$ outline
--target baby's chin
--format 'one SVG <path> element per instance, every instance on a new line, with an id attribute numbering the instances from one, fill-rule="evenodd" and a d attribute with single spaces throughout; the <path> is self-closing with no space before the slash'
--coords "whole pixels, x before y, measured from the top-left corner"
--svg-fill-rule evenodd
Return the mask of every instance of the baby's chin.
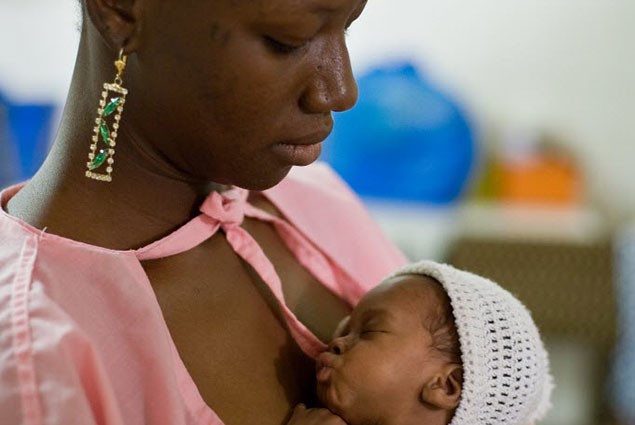
<path id="1" fill-rule="evenodd" d="M 340 417 L 349 425 L 355 425 L 355 421 L 351 421 L 350 412 L 350 406 L 347 406 L 346 402 L 342 400 L 337 391 L 330 385 L 319 384 L 317 390 L 317 395 L 321 405 L 329 410 L 336 415 Z"/>
<path id="2" fill-rule="evenodd" d="M 317 397 L 322 406 L 326 407 L 333 412 L 337 407 L 337 403 L 334 403 L 331 387 L 324 384 L 318 384 L 317 389 Z"/>

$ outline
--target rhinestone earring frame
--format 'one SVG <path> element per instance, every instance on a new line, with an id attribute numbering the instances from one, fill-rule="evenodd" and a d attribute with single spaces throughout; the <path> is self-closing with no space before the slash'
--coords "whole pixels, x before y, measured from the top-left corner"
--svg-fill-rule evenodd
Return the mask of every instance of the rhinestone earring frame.
<path id="1" fill-rule="evenodd" d="M 113 169 L 116 143 L 121 117 L 128 92 L 122 85 L 122 75 L 126 66 L 127 56 L 123 54 L 123 49 L 120 49 L 118 58 L 114 63 L 117 73 L 112 83 L 104 83 L 92 137 L 85 176 L 100 181 L 111 182 Z M 108 122 L 112 125 L 112 130 Z"/>

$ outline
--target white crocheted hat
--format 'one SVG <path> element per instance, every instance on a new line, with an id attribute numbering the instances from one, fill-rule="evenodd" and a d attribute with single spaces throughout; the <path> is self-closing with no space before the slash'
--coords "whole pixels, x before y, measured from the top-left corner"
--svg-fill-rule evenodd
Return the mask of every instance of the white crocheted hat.
<path id="1" fill-rule="evenodd" d="M 404 267 L 391 275 L 391 277 L 407 274 L 417 274 L 429 276 L 440 282 L 450 299 L 459 338 L 464 379 L 460 401 L 450 425 L 523 425 L 532 424 L 543 418 L 549 408 L 553 382 L 549 369 L 548 357 L 537 328 L 525 306 L 507 291 L 488 279 L 446 265 L 428 261 L 421 261 Z"/>

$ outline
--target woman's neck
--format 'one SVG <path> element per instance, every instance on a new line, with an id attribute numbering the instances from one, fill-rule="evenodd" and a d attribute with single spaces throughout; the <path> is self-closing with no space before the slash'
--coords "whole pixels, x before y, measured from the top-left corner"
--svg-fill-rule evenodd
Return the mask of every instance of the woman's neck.
<path id="1" fill-rule="evenodd" d="M 149 148 L 150 144 L 135 135 L 133 126 L 127 123 L 124 110 L 117 143 L 111 183 L 86 178 L 85 174 L 97 105 L 101 91 L 100 77 L 86 72 L 79 59 L 56 140 L 43 166 L 21 191 L 8 204 L 8 212 L 38 228 L 47 228 L 47 232 L 92 244 L 115 249 L 130 249 L 140 247 L 173 231 L 198 213 L 198 206 L 211 190 L 222 190 L 221 186 L 193 179 L 178 170 L 167 160 Z"/>

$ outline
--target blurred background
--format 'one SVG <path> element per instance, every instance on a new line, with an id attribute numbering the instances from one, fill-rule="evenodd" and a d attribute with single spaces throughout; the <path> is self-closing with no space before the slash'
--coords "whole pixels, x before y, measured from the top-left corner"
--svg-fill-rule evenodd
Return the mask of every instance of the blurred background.
<path id="1" fill-rule="evenodd" d="M 360 88 L 360 100 L 355 110 L 336 116 L 336 128 L 325 146 L 323 156 L 361 196 L 383 227 L 412 259 L 427 258 L 445 261 L 492 278 L 519 296 L 529 306 L 548 343 L 556 382 L 553 408 L 544 425 L 635 424 L 635 167 L 635 108 L 635 2 L 631 0 L 473 0 L 371 0 L 362 19 L 351 28 L 348 36 L 351 55 Z M 0 187 L 26 179 L 37 169 L 48 149 L 69 84 L 78 38 L 79 13 L 73 0 L 0 0 Z"/>

